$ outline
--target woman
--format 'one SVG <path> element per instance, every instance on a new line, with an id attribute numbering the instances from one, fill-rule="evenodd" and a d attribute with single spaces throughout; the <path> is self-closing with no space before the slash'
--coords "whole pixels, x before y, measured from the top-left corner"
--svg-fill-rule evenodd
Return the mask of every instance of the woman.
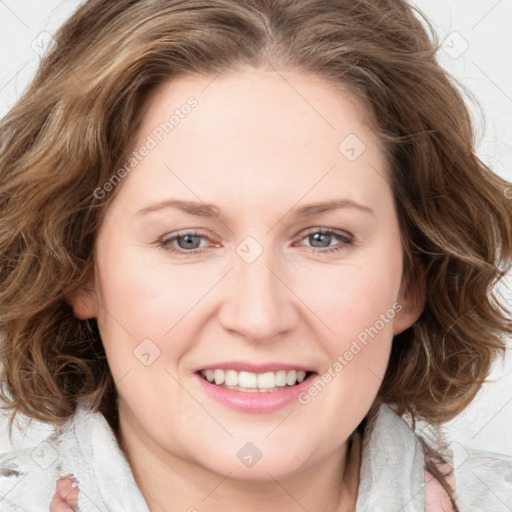
<path id="1" fill-rule="evenodd" d="M 512 328 L 508 315 L 489 290 L 511 265 L 512 219 L 507 183 L 492 173 L 474 154 L 470 121 L 464 103 L 435 60 L 435 48 L 409 6 L 399 0 L 351 2 L 308 1 L 91 1 L 84 3 L 56 36 L 56 46 L 43 62 L 34 82 L 3 122 L 0 184 L 3 218 L 1 237 L 1 327 L 7 335 L 2 348 L 4 396 L 7 410 L 56 425 L 55 434 L 36 448 L 4 455 L 0 467 L 1 510 L 201 511 L 236 510 L 416 511 L 469 510 L 507 505 L 512 461 L 507 457 L 468 450 L 468 461 L 461 464 L 448 450 L 428 445 L 400 418 L 407 415 L 438 426 L 464 409 L 475 396 Z"/>

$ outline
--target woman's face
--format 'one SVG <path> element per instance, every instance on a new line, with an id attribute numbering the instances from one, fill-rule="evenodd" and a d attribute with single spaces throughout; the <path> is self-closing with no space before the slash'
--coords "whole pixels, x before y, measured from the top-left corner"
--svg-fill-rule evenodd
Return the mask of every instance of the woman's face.
<path id="1" fill-rule="evenodd" d="M 383 151 L 365 119 L 369 118 L 363 105 L 347 93 L 337 92 L 319 79 L 303 74 L 246 69 L 211 77 L 186 77 L 163 85 L 150 98 L 134 143 L 135 159 L 111 181 L 120 188 L 100 227 L 95 251 L 96 273 L 89 289 L 80 290 L 72 300 L 77 318 L 97 317 L 111 372 L 118 388 L 121 434 L 139 438 L 141 446 L 164 463 L 180 460 L 224 476 L 245 479 L 279 478 L 343 453 L 346 440 L 372 406 L 387 366 L 393 335 L 412 325 L 421 309 L 405 300 L 402 283 L 402 252 L 398 222 Z M 112 184 L 95 193 L 107 194 Z"/>

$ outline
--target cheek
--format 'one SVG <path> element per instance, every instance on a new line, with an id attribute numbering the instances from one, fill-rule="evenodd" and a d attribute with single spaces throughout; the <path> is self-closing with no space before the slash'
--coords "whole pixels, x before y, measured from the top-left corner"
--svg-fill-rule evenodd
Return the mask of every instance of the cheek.
<path id="1" fill-rule="evenodd" d="M 135 395 L 140 398 L 141 407 L 146 407 L 144 396 L 154 396 L 160 392 L 163 396 L 173 393 L 179 396 L 179 389 L 169 373 L 179 378 L 177 371 L 181 371 L 180 362 L 198 341 L 212 308 L 208 306 L 209 292 L 215 293 L 215 285 L 226 270 L 209 265 L 179 264 L 166 262 L 165 257 L 157 258 L 148 250 L 123 244 L 106 244 L 102 249 L 97 278 L 101 284 L 100 300 L 101 306 L 98 322 L 110 369 L 121 396 L 125 395 L 131 403 Z M 123 250 L 115 249 L 123 246 Z"/>
<path id="2" fill-rule="evenodd" d="M 118 323 L 137 336 L 150 336 L 161 337 L 175 326 L 194 306 L 211 287 L 215 279 L 210 272 L 199 272 L 199 267 L 195 265 L 179 264 L 169 264 L 149 258 L 145 250 L 136 247 L 121 251 L 114 257 L 115 249 L 104 259 L 99 279 L 102 284 L 101 296 L 103 300 L 103 306 Z M 113 320 L 107 313 L 104 317 L 107 324 Z M 109 264 L 114 259 L 116 264 Z"/>
<path id="3" fill-rule="evenodd" d="M 185 414 L 189 407 L 180 392 L 180 387 L 173 377 L 179 377 L 174 371 L 180 359 L 190 347 L 191 340 L 198 339 L 195 330 L 198 324 L 194 320 L 194 310 L 199 300 L 213 284 L 198 279 L 192 265 L 173 268 L 169 265 L 157 264 L 150 265 L 140 248 L 126 248 L 116 253 L 115 246 L 104 247 L 104 257 L 98 276 L 101 287 L 100 301 L 101 305 L 98 323 L 109 366 L 120 397 L 134 410 L 146 412 L 153 415 L 161 397 L 173 396 L 173 406 Z"/>
<path id="4" fill-rule="evenodd" d="M 393 320 L 399 307 L 397 303 L 401 279 L 401 257 L 392 255 L 387 258 L 381 255 L 381 259 L 361 261 L 354 260 L 335 267 L 331 266 L 318 267 L 314 273 L 301 272 L 301 276 L 294 279 L 291 286 L 307 307 L 317 318 L 316 323 L 322 322 L 327 338 L 334 349 L 342 349 L 346 343 L 374 326 L 388 334 L 392 332 Z M 381 315 L 388 313 L 383 326 Z"/>
<path id="5" fill-rule="evenodd" d="M 320 382 L 304 396 L 303 404 L 314 399 L 315 393 L 322 394 L 322 401 L 332 400 L 332 404 L 345 404 L 355 411 L 359 410 L 361 418 L 374 399 L 385 373 L 389 358 L 393 337 L 393 322 L 402 307 L 397 301 L 400 287 L 402 262 L 399 244 L 395 250 L 376 250 L 367 258 L 355 259 L 335 269 L 326 267 L 307 280 L 302 280 L 298 293 L 317 318 L 321 320 L 323 327 L 317 319 L 318 331 L 324 333 L 320 340 L 323 351 L 327 356 L 325 366 L 319 376 Z M 330 389 L 324 394 L 324 386 Z M 300 286 L 298 279 L 294 286 Z"/>
<path id="6" fill-rule="evenodd" d="M 368 267 L 358 267 L 354 266 L 331 277 L 328 287 L 324 287 L 324 294 L 309 295 L 310 306 L 329 329 L 318 326 L 324 334 L 320 339 L 321 348 L 325 356 L 325 364 L 312 385 L 299 396 L 299 402 L 316 413 L 331 418 L 330 424 L 345 425 L 349 432 L 361 421 L 375 399 L 385 374 L 389 359 L 393 338 L 393 320 L 402 307 L 396 300 L 400 275 L 399 269 L 395 272 L 389 268 L 387 273 L 378 271 L 370 272 Z M 325 435 L 334 439 L 341 435 L 339 431 L 333 432 L 329 426 L 325 426 Z M 350 419 L 347 424 L 348 414 Z"/>

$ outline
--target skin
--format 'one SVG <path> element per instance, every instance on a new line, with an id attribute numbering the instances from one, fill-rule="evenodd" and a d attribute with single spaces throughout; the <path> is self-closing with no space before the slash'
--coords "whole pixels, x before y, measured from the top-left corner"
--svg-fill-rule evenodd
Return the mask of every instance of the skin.
<path id="1" fill-rule="evenodd" d="M 354 511 L 359 481 L 360 444 L 357 440 L 351 457 L 347 457 L 347 440 L 373 404 L 388 363 L 393 336 L 412 325 L 423 309 L 422 299 L 406 296 L 402 273 L 402 249 L 398 222 L 385 159 L 366 107 L 347 91 L 336 90 L 321 79 L 298 72 L 242 68 L 214 77 L 188 76 L 163 84 L 149 98 L 141 125 L 135 135 L 134 148 L 140 147 L 153 130 L 192 95 L 199 103 L 124 179 L 100 226 L 95 249 L 95 276 L 69 298 L 77 318 L 97 318 L 108 361 L 119 395 L 119 441 L 129 460 L 137 482 L 152 512 L 242 510 L 291 511 Z M 307 366 L 322 375 L 350 347 L 353 340 L 397 302 L 402 308 L 308 405 L 295 402 L 271 413 L 248 413 L 228 408 L 206 394 L 193 372 L 204 365 L 239 359 L 256 363 L 282 362 Z M 212 203 L 222 210 L 222 217 L 197 217 L 169 207 L 153 213 L 137 214 L 141 209 L 171 199 Z M 294 208 L 335 199 L 348 199 L 373 210 L 346 207 L 301 218 L 293 215 Z M 337 148 L 349 134 L 355 134 L 366 147 L 357 159 L 350 161 Z M 236 253 L 237 246 L 250 235 L 264 250 L 251 264 Z M 161 351 L 149 366 L 143 365 L 133 352 L 145 338 Z M 257 464 L 248 469 L 237 457 L 238 451 L 249 441 L 263 454 Z M 187 229 L 199 233 L 193 249 L 187 249 L 182 238 L 162 246 L 158 241 Z M 352 238 L 351 244 L 336 235 L 314 243 L 315 228 L 332 229 Z"/>
<path id="2" fill-rule="evenodd" d="M 426 512 L 454 512 L 448 495 L 441 485 L 428 471 L 424 472 L 425 478 Z M 53 497 L 50 508 L 50 512 L 67 512 L 72 511 L 72 507 L 77 504 L 78 492 L 78 488 L 72 485 L 75 480 L 73 476 L 66 476 L 58 480 L 56 487 L 56 492 Z M 352 476 L 357 476 L 357 472 L 353 470 Z M 453 480 L 450 485 L 454 488 Z M 357 468 L 357 463 L 352 466 Z"/>
<path id="3" fill-rule="evenodd" d="M 50 512 L 65 512 L 72 511 L 72 507 L 77 504 L 78 494 L 79 491 L 77 487 L 78 483 L 73 475 L 66 475 L 59 479 L 56 484 L 56 491 L 52 499 L 50 506 Z"/>

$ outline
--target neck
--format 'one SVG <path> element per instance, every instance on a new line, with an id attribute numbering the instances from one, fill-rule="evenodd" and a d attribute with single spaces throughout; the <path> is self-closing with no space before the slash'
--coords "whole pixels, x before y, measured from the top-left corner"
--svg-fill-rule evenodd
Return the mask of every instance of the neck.
<path id="1" fill-rule="evenodd" d="M 306 465 L 277 480 L 268 472 L 268 479 L 255 481 L 236 479 L 229 474 L 221 475 L 193 462 L 161 450 L 140 430 L 133 428 L 131 424 L 121 421 L 118 433 L 119 442 L 130 463 L 136 481 L 151 512 L 223 512 L 227 510 L 242 510 L 246 512 L 260 511 L 273 512 L 314 510 L 320 512 L 354 512 L 359 484 L 361 437 L 357 431 L 353 436 L 351 443 L 346 443 L 327 457 L 314 465 Z"/>

